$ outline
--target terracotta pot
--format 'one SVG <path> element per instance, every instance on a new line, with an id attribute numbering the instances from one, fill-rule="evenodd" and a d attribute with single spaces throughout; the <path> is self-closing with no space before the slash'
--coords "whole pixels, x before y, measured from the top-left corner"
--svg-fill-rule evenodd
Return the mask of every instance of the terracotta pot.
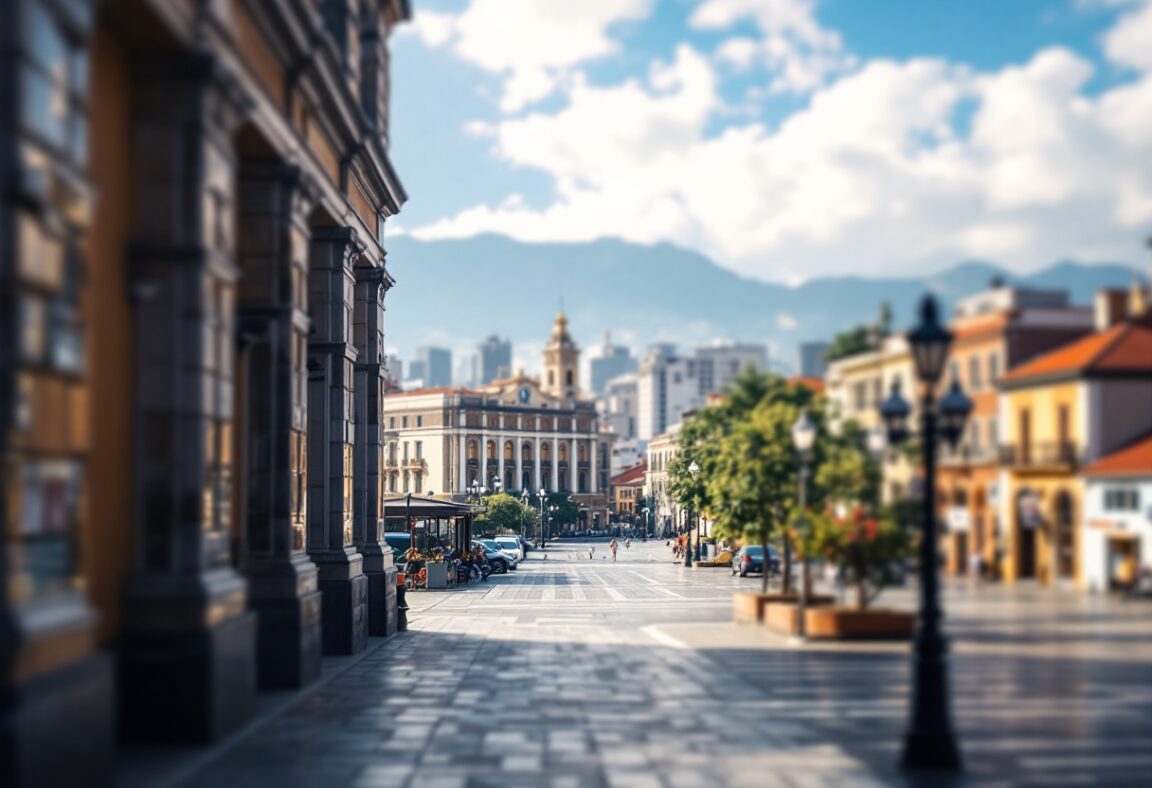
<path id="1" fill-rule="evenodd" d="M 915 629 L 916 615 L 911 612 L 880 608 L 860 610 L 853 608 L 827 606 L 806 610 L 806 635 L 813 639 L 862 640 L 908 640 Z"/>
<path id="2" fill-rule="evenodd" d="M 789 595 L 776 595 L 776 599 L 771 600 L 765 605 L 763 621 L 765 626 L 782 634 L 791 634 L 795 632 L 797 620 L 798 598 L 794 593 Z M 832 605 L 835 601 L 835 597 L 824 595 L 811 595 L 806 603 L 808 608 Z"/>

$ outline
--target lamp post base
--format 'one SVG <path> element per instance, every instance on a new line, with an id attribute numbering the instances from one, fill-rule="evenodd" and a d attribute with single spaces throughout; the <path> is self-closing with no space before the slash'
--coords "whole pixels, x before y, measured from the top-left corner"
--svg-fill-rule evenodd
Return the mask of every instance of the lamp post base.
<path id="1" fill-rule="evenodd" d="M 942 733 L 913 733 L 905 734 L 904 748 L 901 763 L 902 769 L 947 772 L 958 772 L 962 770 L 961 756 L 952 732 Z"/>

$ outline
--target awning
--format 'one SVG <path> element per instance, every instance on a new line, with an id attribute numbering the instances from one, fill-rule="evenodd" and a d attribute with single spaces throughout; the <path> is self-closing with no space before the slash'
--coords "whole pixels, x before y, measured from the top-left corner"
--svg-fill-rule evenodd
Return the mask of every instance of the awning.
<path id="1" fill-rule="evenodd" d="M 388 497 L 384 498 L 384 518 L 402 518 L 409 514 L 414 518 L 422 519 L 435 518 L 452 518 L 478 514 L 484 511 L 485 507 L 473 504 L 454 502 L 448 500 L 412 495 L 409 509 L 406 496 Z"/>

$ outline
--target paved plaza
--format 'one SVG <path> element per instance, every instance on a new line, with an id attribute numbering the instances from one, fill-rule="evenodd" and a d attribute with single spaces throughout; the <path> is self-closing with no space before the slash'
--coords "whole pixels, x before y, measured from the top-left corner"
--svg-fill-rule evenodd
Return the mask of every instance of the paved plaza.
<path id="1" fill-rule="evenodd" d="M 759 578 L 736 579 L 725 569 L 687 569 L 674 565 L 663 541 L 624 549 L 613 565 L 602 542 L 590 561 L 586 545 L 552 546 L 545 561 L 536 551 L 517 572 L 454 591 L 411 594 L 410 630 L 327 672 L 325 680 L 181 773 L 178 783 L 195 786 L 718 786 L 891 784 L 907 778 L 894 769 L 907 710 L 908 644 L 796 645 L 758 628 L 731 624 L 731 591 L 758 588 Z M 954 710 L 967 768 L 962 782 L 973 784 L 1144 784 L 1152 767 L 1152 602 L 1119 600 L 1037 588 L 959 585 L 948 586 L 946 606 L 953 645 Z M 882 604 L 913 605 L 911 589 L 887 593 Z"/>

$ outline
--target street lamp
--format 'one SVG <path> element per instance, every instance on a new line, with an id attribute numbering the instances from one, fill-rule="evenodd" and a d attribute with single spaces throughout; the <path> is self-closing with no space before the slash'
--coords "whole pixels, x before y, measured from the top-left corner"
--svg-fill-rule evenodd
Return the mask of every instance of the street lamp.
<path id="1" fill-rule="evenodd" d="M 528 490 L 524 488 L 520 499 L 526 513 L 530 504 L 530 498 Z M 522 534 L 524 530 L 524 522 L 522 516 Z M 539 547 L 539 544 L 536 545 Z"/>
<path id="2" fill-rule="evenodd" d="M 907 334 L 920 384 L 920 436 L 924 471 L 922 525 L 919 566 L 920 580 L 920 609 L 914 649 L 910 728 L 905 737 L 902 761 L 903 768 L 960 771 L 961 757 L 952 725 L 945 656 L 947 644 L 940 627 L 942 613 L 939 602 L 935 502 L 938 419 L 941 423 L 939 432 L 954 449 L 973 405 L 960 389 L 956 380 L 937 406 L 935 388 L 942 375 L 952 336 L 939 322 L 936 300 L 926 294 L 920 306 L 920 324 Z M 894 383 L 892 393 L 879 409 L 887 427 L 889 445 L 897 445 L 909 435 L 906 423 L 911 408 L 900 396 L 898 383 Z"/>
<path id="3" fill-rule="evenodd" d="M 544 503 L 546 495 L 546 490 L 542 487 L 538 490 L 539 512 L 540 520 L 539 527 L 539 531 L 541 535 L 542 543 L 546 550 L 547 534 L 545 530 L 544 515 Z"/>
<path id="4" fill-rule="evenodd" d="M 810 419 L 806 408 L 804 408 L 791 428 L 793 443 L 799 457 L 799 494 L 798 498 L 800 517 L 799 524 L 804 542 L 802 554 L 800 592 L 798 603 L 795 630 L 796 637 L 803 638 L 807 635 L 805 618 L 808 599 L 808 573 L 809 569 L 806 506 L 807 478 L 810 455 L 816 436 L 816 426 Z M 768 562 L 768 555 L 763 559 Z"/>
<path id="5" fill-rule="evenodd" d="M 689 514 L 687 526 L 687 533 L 684 566 L 688 568 L 692 567 L 693 554 L 692 543 L 693 513 L 693 506 L 695 495 L 694 484 L 700 470 L 699 465 L 693 460 L 689 466 L 688 471 L 693 481 L 693 494 L 690 498 L 689 509 Z M 697 551 L 699 543 L 699 536 L 697 530 Z"/>

